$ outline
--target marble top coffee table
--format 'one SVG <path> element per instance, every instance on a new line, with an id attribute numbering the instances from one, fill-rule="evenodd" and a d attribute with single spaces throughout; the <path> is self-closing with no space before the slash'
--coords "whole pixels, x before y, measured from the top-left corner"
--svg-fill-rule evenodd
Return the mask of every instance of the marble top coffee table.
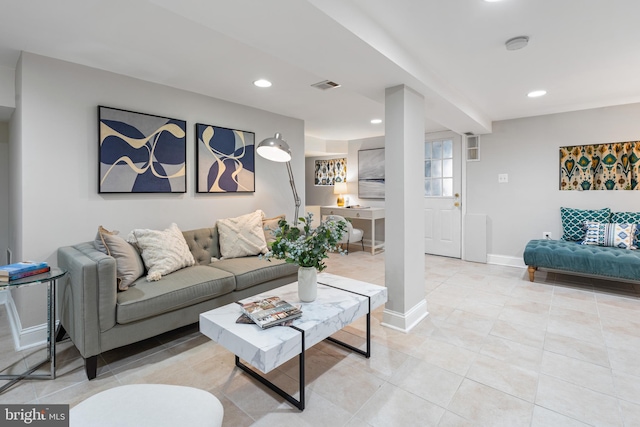
<path id="1" fill-rule="evenodd" d="M 320 273 L 318 277 L 318 291 L 316 300 L 306 304 L 299 300 L 297 293 L 297 282 L 257 295 L 253 299 L 275 295 L 294 305 L 300 305 L 303 313 L 299 319 L 294 320 L 291 326 L 276 326 L 265 330 L 254 324 L 239 324 L 235 322 L 242 312 L 240 306 L 234 303 L 200 314 L 200 329 L 202 333 L 235 354 L 236 365 L 244 371 L 283 397 L 299 409 L 304 410 L 305 401 L 304 394 L 304 351 L 321 341 L 327 339 L 365 356 L 370 357 L 370 312 L 387 301 L 387 289 L 384 287 L 327 273 Z M 296 356 L 300 362 L 300 394 L 297 400 L 239 360 L 242 359 L 263 373 L 267 373 Z M 366 350 L 363 350 L 329 337 L 362 316 L 366 316 Z"/>

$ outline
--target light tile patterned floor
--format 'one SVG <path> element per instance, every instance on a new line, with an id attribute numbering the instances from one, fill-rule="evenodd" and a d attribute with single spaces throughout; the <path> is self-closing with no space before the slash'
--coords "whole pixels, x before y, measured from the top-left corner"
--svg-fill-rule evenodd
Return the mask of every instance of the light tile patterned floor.
<path id="1" fill-rule="evenodd" d="M 233 355 L 200 334 L 195 325 L 131 346 L 109 352 L 99 358 L 99 378 L 87 382 L 81 359 L 70 341 L 58 345 L 59 375 L 55 381 L 24 381 L 0 396 L 0 403 L 68 403 L 72 405 L 102 390 L 130 383 L 159 383 L 187 385 L 208 390 L 219 398 L 225 407 L 224 426 L 270 426 L 274 425 L 345 426 L 632 426 L 640 424 L 640 286 L 538 271 L 535 283 L 530 283 L 524 269 L 470 263 L 446 258 L 427 256 L 424 282 L 430 315 L 407 335 L 381 326 L 382 308 L 375 311 L 372 321 L 373 356 L 368 360 L 325 342 L 307 352 L 307 409 L 301 413 L 233 367 Z M 384 254 L 373 256 L 366 252 L 356 251 L 347 256 L 331 256 L 328 272 L 384 285 Z M 16 371 L 45 354 L 42 348 L 15 354 L 7 328 L 0 331 L 0 367 Z M 294 394 L 297 384 L 297 361 L 291 361 L 268 376 L 281 387 Z M 361 345 L 362 321 L 342 332 L 340 337 Z M 7 325 L 6 311 L 1 307 L 0 324 Z"/>

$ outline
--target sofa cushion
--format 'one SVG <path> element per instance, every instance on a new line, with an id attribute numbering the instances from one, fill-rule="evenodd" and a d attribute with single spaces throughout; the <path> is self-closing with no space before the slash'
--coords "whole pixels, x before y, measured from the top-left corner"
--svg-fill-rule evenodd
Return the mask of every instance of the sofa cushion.
<path id="1" fill-rule="evenodd" d="M 610 215 L 610 209 L 606 208 L 598 210 L 586 210 L 561 207 L 561 218 L 563 230 L 562 240 L 571 241 L 583 241 L 585 234 L 584 223 L 585 221 L 608 222 Z"/>
<path id="2" fill-rule="evenodd" d="M 183 235 L 196 264 L 203 265 L 207 265 L 211 263 L 213 258 L 220 258 L 220 254 L 218 248 L 218 235 L 217 228 L 213 227 L 214 228 L 204 228 L 193 230 L 183 231 Z"/>
<path id="3" fill-rule="evenodd" d="M 141 252 L 142 258 L 147 269 L 147 281 L 158 281 L 163 276 L 182 268 L 194 265 L 195 261 L 191 253 L 182 233 L 176 224 L 172 223 L 168 228 L 162 231 L 145 229 L 136 229 L 130 232 L 127 240 L 137 246 Z"/>
<path id="4" fill-rule="evenodd" d="M 237 217 L 218 220 L 217 225 L 219 236 L 220 252 L 223 258 L 236 258 L 249 256 L 267 252 L 267 247 L 262 222 L 264 214 L 260 209 L 255 212 Z"/>
<path id="5" fill-rule="evenodd" d="M 215 268 L 227 271 L 236 276 L 236 290 L 243 290 L 261 283 L 277 279 L 284 276 L 297 274 L 298 266 L 281 260 L 272 259 L 269 261 L 255 257 L 249 257 L 229 259 L 223 259 L 212 264 Z"/>
<path id="6" fill-rule="evenodd" d="M 637 249 L 634 244 L 637 231 L 637 224 L 604 223 L 585 221 L 585 227 L 586 231 L 584 240 L 581 244 L 614 247 L 622 249 Z"/>
<path id="7" fill-rule="evenodd" d="M 189 306 L 232 292 L 235 287 L 235 280 L 232 274 L 225 271 L 208 266 L 192 266 L 172 273 L 166 276 L 160 281 L 151 283 L 142 278 L 135 282 L 135 286 L 124 292 L 118 294 L 116 310 L 116 321 L 121 324 L 133 322 Z"/>
<path id="8" fill-rule="evenodd" d="M 118 289 L 122 291 L 127 290 L 130 285 L 144 274 L 144 265 L 140 256 L 135 247 L 119 236 L 117 231 L 111 231 L 99 226 L 94 245 L 96 249 L 116 259 L 117 279 L 117 283 Z"/>

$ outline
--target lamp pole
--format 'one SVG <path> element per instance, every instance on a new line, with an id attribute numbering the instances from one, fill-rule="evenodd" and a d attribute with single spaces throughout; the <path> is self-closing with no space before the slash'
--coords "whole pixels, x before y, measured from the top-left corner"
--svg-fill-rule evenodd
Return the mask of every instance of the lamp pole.
<path id="1" fill-rule="evenodd" d="M 296 189 L 294 177 L 290 163 L 291 157 L 291 151 L 287 143 L 282 138 L 280 133 L 276 133 L 274 137 L 264 139 L 258 146 L 256 150 L 259 155 L 269 160 L 279 162 L 285 162 L 288 172 L 290 185 L 292 190 L 295 204 L 295 212 L 293 224 L 297 227 L 299 213 L 299 209 L 301 202 Z"/>

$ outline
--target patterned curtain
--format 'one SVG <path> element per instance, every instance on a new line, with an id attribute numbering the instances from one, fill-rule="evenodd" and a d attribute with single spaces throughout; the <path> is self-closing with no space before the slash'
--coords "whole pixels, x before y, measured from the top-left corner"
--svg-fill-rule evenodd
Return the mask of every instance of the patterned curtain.
<path id="1" fill-rule="evenodd" d="M 640 141 L 628 142 L 564 147 L 560 147 L 560 190 L 640 190 L 638 183 L 640 175 Z"/>
<path id="2" fill-rule="evenodd" d="M 315 160 L 315 186 L 332 186 L 337 182 L 346 182 L 346 165 L 347 161 L 346 158 L 337 158 L 339 159 L 321 160 Z"/>

